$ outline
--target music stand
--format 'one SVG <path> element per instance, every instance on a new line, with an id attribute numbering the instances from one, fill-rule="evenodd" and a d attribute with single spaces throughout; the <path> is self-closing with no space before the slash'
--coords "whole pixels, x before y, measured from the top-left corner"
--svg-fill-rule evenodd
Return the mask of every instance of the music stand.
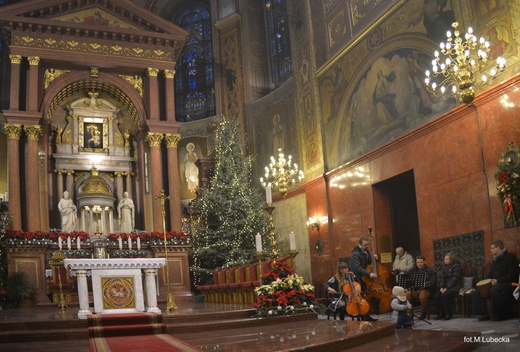
<path id="1" fill-rule="evenodd" d="M 414 309 L 413 300 L 413 291 L 426 287 L 426 273 L 411 273 L 409 274 L 401 274 L 397 276 L 397 281 L 398 285 L 410 291 L 411 293 L 412 315 L 412 324 L 415 325 L 414 318 L 416 318 L 420 321 L 423 321 L 431 325 L 432 323 L 424 319 L 421 319 L 413 314 L 413 307 Z"/>

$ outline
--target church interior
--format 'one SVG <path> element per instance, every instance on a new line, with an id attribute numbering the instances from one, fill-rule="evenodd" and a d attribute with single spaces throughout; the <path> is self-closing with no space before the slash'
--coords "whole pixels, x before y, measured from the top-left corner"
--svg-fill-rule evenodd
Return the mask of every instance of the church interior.
<path id="1" fill-rule="evenodd" d="M 520 305 L 512 294 L 519 281 L 520 231 L 520 4 L 517 0 L 386 0 L 0 0 L 0 295 L 0 350 L 36 351 L 40 350 L 115 351 L 144 343 L 157 351 L 298 351 L 387 350 L 517 350 Z M 459 286 L 441 315 L 432 292 L 422 312 L 419 300 L 412 299 L 412 329 L 397 329 L 391 314 L 392 288 L 405 282 L 395 269 L 400 247 L 413 258 L 423 258 L 441 288 L 453 257 L 459 264 Z M 328 306 L 335 298 L 326 285 L 338 275 L 340 262 L 347 262 L 361 284 L 360 300 L 370 305 L 369 320 L 339 319 Z M 515 266 L 506 286 L 507 316 L 495 315 L 494 277 L 499 257 L 507 254 Z M 278 303 L 261 288 L 276 281 L 282 271 L 297 285 L 299 304 Z M 12 277 L 22 278 L 31 291 L 28 306 L 7 306 Z M 128 316 L 126 345 L 110 335 L 107 317 Z M 475 310 L 476 294 L 486 300 L 487 319 L 480 319 Z M 360 272 L 355 269 L 354 252 L 359 248 L 369 259 Z M 136 339 L 152 328 L 153 342 Z M 146 329 L 137 324 L 143 313 L 150 317 Z M 408 282 L 412 290 L 426 285 Z"/>

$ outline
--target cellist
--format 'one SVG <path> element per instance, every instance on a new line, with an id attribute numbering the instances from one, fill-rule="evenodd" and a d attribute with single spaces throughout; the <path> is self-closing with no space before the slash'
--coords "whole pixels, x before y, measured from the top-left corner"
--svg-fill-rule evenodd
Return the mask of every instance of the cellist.
<path id="1" fill-rule="evenodd" d="M 362 279 L 364 277 L 369 277 L 374 280 L 378 275 L 365 269 L 372 263 L 372 254 L 368 250 L 370 241 L 367 237 L 363 236 L 359 240 L 358 245 L 353 248 L 351 252 L 350 263 L 351 269 L 356 277 L 361 281 L 362 288 L 365 293 L 367 289 L 366 285 Z M 373 318 L 367 313 L 363 318 L 363 320 L 370 321 L 376 321 L 378 320 Z M 378 307 L 379 302 L 370 302 L 370 306 Z M 374 254 L 373 256 L 377 261 L 378 257 L 377 254 Z"/>
<path id="2" fill-rule="evenodd" d="M 337 268 L 337 273 L 328 280 L 325 284 L 325 288 L 329 294 L 333 295 L 333 301 L 341 300 L 336 309 L 339 314 L 340 320 L 344 320 L 346 313 L 346 302 L 347 298 L 342 292 L 342 287 L 346 284 L 347 280 L 345 279 L 347 275 L 351 274 L 348 263 L 339 260 Z"/>

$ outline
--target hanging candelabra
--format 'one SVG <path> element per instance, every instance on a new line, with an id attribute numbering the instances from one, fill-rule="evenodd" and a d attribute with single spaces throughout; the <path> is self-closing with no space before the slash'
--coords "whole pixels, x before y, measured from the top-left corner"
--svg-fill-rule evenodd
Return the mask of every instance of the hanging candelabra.
<path id="1" fill-rule="evenodd" d="M 481 36 L 479 40 L 473 33 L 473 29 L 469 27 L 467 33 L 461 38 L 457 22 L 452 24 L 453 32 L 447 31 L 447 43 L 440 42 L 440 51 L 434 53 L 435 58 L 432 62 L 432 73 L 428 70 L 425 72 L 426 76 L 425 81 L 427 89 L 435 95 L 440 94 L 445 98 L 452 97 L 470 106 L 474 99 L 475 88 L 480 87 L 487 83 L 488 79 L 496 77 L 496 75 L 504 70 L 506 66 L 506 60 L 501 57 L 496 58 L 496 64 L 491 68 L 487 74 L 482 72 L 486 67 L 487 62 L 489 58 L 490 47 L 490 43 Z M 438 83 L 435 78 L 442 80 Z"/>
<path id="2" fill-rule="evenodd" d="M 269 222 L 268 227 L 271 252 L 271 256 L 274 260 L 278 258 L 278 252 L 276 246 L 276 241 L 275 228 L 273 218 L 273 212 L 275 208 L 272 205 L 272 190 L 278 191 L 284 198 L 290 188 L 291 188 L 298 183 L 301 183 L 304 178 L 304 174 L 302 170 L 300 170 L 297 164 L 292 162 L 292 156 L 288 154 L 287 159 L 280 148 L 278 150 L 278 160 L 272 155 L 270 165 L 265 167 L 265 179 L 261 176 L 260 181 L 262 186 L 266 191 L 266 207 L 263 209 L 269 214 Z"/>
<path id="3" fill-rule="evenodd" d="M 278 159 L 271 155 L 270 165 L 265 167 L 265 179 L 261 176 L 260 181 L 261 185 L 265 188 L 269 186 L 274 190 L 279 192 L 283 198 L 287 194 L 288 190 L 298 183 L 302 182 L 304 178 L 304 174 L 302 170 L 300 170 L 297 164 L 292 162 L 292 155 L 285 156 L 280 147 L 278 150 Z"/>

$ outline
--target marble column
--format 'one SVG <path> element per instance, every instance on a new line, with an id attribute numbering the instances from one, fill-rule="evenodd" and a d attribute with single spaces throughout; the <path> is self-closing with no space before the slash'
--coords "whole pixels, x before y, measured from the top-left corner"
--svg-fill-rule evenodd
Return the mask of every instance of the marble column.
<path id="1" fill-rule="evenodd" d="M 145 285 L 147 302 L 146 303 L 146 312 L 158 313 L 160 314 L 161 312 L 157 305 L 156 277 L 157 273 L 157 269 L 144 269 L 145 277 Z"/>
<path id="2" fill-rule="evenodd" d="M 27 138 L 26 185 L 26 198 L 27 204 L 26 208 L 27 226 L 27 230 L 32 232 L 41 230 L 40 205 L 39 178 L 39 171 L 38 167 L 39 163 L 38 150 L 38 140 L 42 133 L 41 126 L 37 125 L 30 126 L 24 126 L 24 130 Z"/>
<path id="3" fill-rule="evenodd" d="M 175 70 L 169 70 L 164 70 L 165 80 L 164 84 L 165 86 L 165 106 L 166 120 L 174 122 L 175 120 L 175 91 L 174 80 Z"/>
<path id="4" fill-rule="evenodd" d="M 29 66 L 29 71 L 27 77 L 27 110 L 33 112 L 38 112 L 38 92 L 39 70 L 40 58 L 36 56 L 28 56 Z"/>
<path id="5" fill-rule="evenodd" d="M 87 318 L 88 315 L 92 315 L 92 311 L 89 308 L 88 283 L 87 285 L 87 270 L 76 270 L 76 274 L 78 289 L 79 308 L 78 314 L 78 318 L 83 319 Z"/>
<path id="6" fill-rule="evenodd" d="M 66 189 L 69 193 L 69 197 L 70 199 L 74 199 L 74 179 L 73 174 L 74 176 L 74 170 L 65 170 L 66 174 L 67 172 L 66 183 Z"/>
<path id="7" fill-rule="evenodd" d="M 148 107 L 148 113 L 151 120 L 160 121 L 159 108 L 160 104 L 159 93 L 158 78 L 157 78 L 159 69 L 155 68 L 147 68 L 147 77 L 148 83 L 147 85 L 148 99 L 144 100 L 148 103 L 147 109 Z"/>
<path id="8" fill-rule="evenodd" d="M 133 198 L 132 182 L 132 178 L 134 174 L 133 172 L 127 172 L 125 173 L 126 177 L 126 190 L 128 193 L 130 198 Z"/>
<path id="9" fill-rule="evenodd" d="M 13 55 L 9 55 L 11 63 L 11 68 L 10 91 L 9 90 L 10 97 L 10 101 L 9 110 L 18 111 L 20 103 L 19 101 L 20 97 L 20 67 L 22 56 L 20 55 Z"/>
<path id="10" fill-rule="evenodd" d="M 180 139 L 180 134 L 166 134 L 165 139 L 167 147 L 168 182 L 169 186 L 170 204 L 170 221 L 172 230 L 181 231 L 182 229 L 182 215 L 180 193 L 180 186 L 178 156 L 178 143 Z"/>
<path id="11" fill-rule="evenodd" d="M 162 214 L 161 201 L 155 197 L 161 194 L 160 193 L 163 188 L 162 175 L 161 147 L 161 142 L 164 137 L 162 133 L 149 132 L 145 139 L 150 145 L 150 164 L 151 190 L 153 197 L 152 203 L 153 213 L 152 219 L 153 219 L 153 231 L 163 232 L 162 219 Z"/>
<path id="12" fill-rule="evenodd" d="M 19 124 L 5 124 L 4 127 L 8 140 L 7 145 L 8 167 L 8 177 L 9 181 L 8 185 L 9 193 L 9 213 L 12 217 L 11 226 L 11 230 L 22 230 L 22 217 L 20 187 L 20 183 L 19 146 L 19 142 L 22 131 L 22 126 Z"/>
<path id="13" fill-rule="evenodd" d="M 119 172 L 115 172 L 114 174 L 116 177 L 116 182 L 115 180 L 116 186 L 116 190 L 117 202 L 118 202 L 122 199 L 122 195 L 124 191 L 123 188 L 123 182 L 122 175 L 125 173 Z"/>
<path id="14" fill-rule="evenodd" d="M 58 198 L 61 198 L 63 194 L 64 190 L 63 183 L 64 182 L 63 177 L 64 170 L 58 170 L 58 169 L 54 171 L 57 175 L 57 178 L 56 183 L 57 181 L 57 186 Z"/>

